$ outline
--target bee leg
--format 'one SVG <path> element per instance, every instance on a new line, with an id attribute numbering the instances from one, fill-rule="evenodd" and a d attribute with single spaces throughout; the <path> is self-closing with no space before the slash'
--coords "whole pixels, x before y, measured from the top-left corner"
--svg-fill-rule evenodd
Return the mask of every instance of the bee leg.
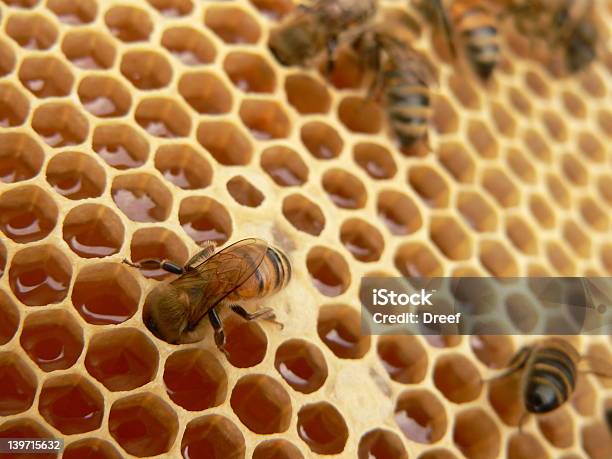
<path id="1" fill-rule="evenodd" d="M 216 244 L 212 241 L 206 241 L 201 244 L 202 250 L 197 253 L 187 261 L 184 268 L 186 271 L 194 268 L 200 264 L 214 254 L 216 248 Z"/>
<path id="2" fill-rule="evenodd" d="M 208 313 L 208 317 L 214 331 L 214 337 L 215 343 L 220 351 L 224 353 L 227 358 L 229 358 L 229 354 L 225 347 L 226 339 L 222 323 L 217 311 L 213 307 Z"/>
<path id="3" fill-rule="evenodd" d="M 137 263 L 134 263 L 124 258 L 121 262 L 135 268 L 149 270 L 162 269 L 168 272 L 179 275 L 184 273 L 184 269 L 180 266 L 168 260 L 152 259 L 144 259 Z"/>
<path id="4" fill-rule="evenodd" d="M 250 313 L 241 306 L 237 304 L 231 304 L 230 307 L 232 311 L 244 319 L 248 321 L 260 319 L 268 321 L 277 324 L 281 329 L 285 327 L 281 322 L 277 321 L 275 314 L 271 308 L 263 308 L 258 310 L 253 313 Z"/>

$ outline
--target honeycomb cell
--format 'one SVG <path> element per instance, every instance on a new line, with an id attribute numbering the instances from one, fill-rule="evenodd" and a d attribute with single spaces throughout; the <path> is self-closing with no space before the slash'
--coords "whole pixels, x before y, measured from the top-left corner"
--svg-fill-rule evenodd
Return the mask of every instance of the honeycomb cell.
<path id="1" fill-rule="evenodd" d="M 39 397 L 38 410 L 47 423 L 66 435 L 88 432 L 99 428 L 102 422 L 104 407 L 104 398 L 97 388 L 82 375 L 74 374 L 64 375 L 53 377 L 45 381 Z"/>
<path id="2" fill-rule="evenodd" d="M 552 111 L 545 111 L 542 115 L 542 120 L 545 127 L 550 137 L 558 142 L 565 142 L 568 137 L 567 129 L 564 121 L 559 115 Z"/>
<path id="3" fill-rule="evenodd" d="M 97 438 L 84 438 L 84 439 L 73 442 L 66 446 L 61 459 L 80 459 L 84 458 L 91 459 L 121 459 L 121 456 L 115 447 L 108 441 Z"/>
<path id="4" fill-rule="evenodd" d="M 589 237 L 577 223 L 571 220 L 567 220 L 563 226 L 563 237 L 567 244 L 573 251 L 578 256 L 585 259 L 589 257 L 591 253 L 591 240 Z"/>
<path id="5" fill-rule="evenodd" d="M 303 455 L 297 447 L 288 441 L 283 439 L 275 439 L 271 440 L 267 440 L 260 443 L 253 452 L 252 459 L 304 459 Z"/>
<path id="6" fill-rule="evenodd" d="M 473 408 L 456 414 L 455 423 L 453 433 L 453 441 L 466 458 L 471 459 L 477 459 L 497 458 L 501 448 L 501 435 L 497 426 L 491 417 L 483 410 L 479 408 Z"/>
<path id="7" fill-rule="evenodd" d="M 121 221 L 113 211 L 107 207 L 99 204 L 84 204 L 70 210 L 63 221 L 63 238 L 73 252 L 83 258 L 102 258 L 116 253 L 120 250 L 124 236 L 124 229 Z"/>
<path id="8" fill-rule="evenodd" d="M 272 179 L 278 186 L 299 186 L 303 184 L 308 180 L 309 170 L 302 158 L 293 149 L 280 145 L 267 148 L 262 152 L 260 164 L 262 168 Z"/>
<path id="9" fill-rule="evenodd" d="M 154 378 L 158 367 L 158 353 L 156 348 L 149 338 L 139 330 L 132 328 L 120 328 L 112 330 L 107 330 L 93 335 L 90 339 L 84 362 L 88 373 L 111 391 L 129 391 L 146 384 Z"/>
<path id="10" fill-rule="evenodd" d="M 545 199 L 539 195 L 533 194 L 529 201 L 529 207 L 532 215 L 542 228 L 547 229 L 552 229 L 555 225 L 555 214 L 553 210 Z"/>
<path id="11" fill-rule="evenodd" d="M 331 98 L 328 90 L 319 80 L 314 78 L 309 75 L 301 73 L 297 73 L 286 76 L 284 87 L 288 102 L 292 106 L 302 115 L 311 114 L 323 114 L 329 111 L 331 104 Z"/>
<path id="12" fill-rule="evenodd" d="M 62 23 L 73 26 L 88 24 L 95 20 L 97 13 L 97 4 L 95 0 L 48 0 L 46 3 L 46 7 L 54 13 Z"/>
<path id="13" fill-rule="evenodd" d="M 499 145 L 495 139 L 495 137 L 490 131 L 486 124 L 478 120 L 471 120 L 468 125 L 468 130 L 467 132 L 468 140 L 479 155 L 484 158 L 494 158 L 498 156 Z"/>
<path id="14" fill-rule="evenodd" d="M 92 145 L 92 149 L 109 165 L 117 169 L 122 170 L 140 167 L 145 163 L 148 157 L 149 147 L 148 141 L 134 129 L 127 124 L 105 124 L 96 127 L 93 134 Z"/>
<path id="15" fill-rule="evenodd" d="M 509 101 L 513 108 L 521 114 L 525 116 L 529 116 L 531 114 L 532 108 L 531 104 L 528 99 L 522 91 L 515 87 L 511 87 L 508 92 L 508 97 Z"/>
<path id="16" fill-rule="evenodd" d="M 62 42 L 62 52 L 71 63 L 78 68 L 86 70 L 108 69 L 112 67 L 115 60 L 116 53 L 116 49 L 114 45 L 105 34 L 87 29 L 75 30 L 67 32 Z"/>
<path id="17" fill-rule="evenodd" d="M 129 6 L 124 6 L 118 5 L 109 8 L 104 16 L 104 21 L 111 34 L 120 40 L 127 43 L 142 41 L 147 41 L 153 29 L 153 24 L 148 14 L 142 9 Z"/>
<path id="18" fill-rule="evenodd" d="M 530 128 L 525 131 L 524 135 L 524 139 L 525 144 L 532 155 L 537 159 L 543 162 L 550 162 L 552 157 L 552 153 L 544 137 L 543 137 L 536 131 Z"/>
<path id="19" fill-rule="evenodd" d="M 229 355 L 228 360 L 235 368 L 247 368 L 252 367 L 262 362 L 267 352 L 267 339 L 266 335 L 260 326 L 254 321 L 245 321 L 234 315 L 224 319 L 224 328 L 226 335 L 226 349 Z"/>
<path id="20" fill-rule="evenodd" d="M 395 406 L 395 420 L 398 426 L 407 439 L 418 443 L 427 444 L 433 444 L 440 440 L 445 433 L 447 428 L 447 416 L 444 407 L 439 401 L 434 394 L 424 389 L 405 391 L 400 394 Z"/>
<path id="21" fill-rule="evenodd" d="M 394 258 L 394 265 L 403 276 L 407 278 L 416 277 L 437 277 L 442 276 L 443 272 L 442 264 L 435 254 L 426 246 L 419 243 L 406 243 L 399 246 Z"/>
<path id="22" fill-rule="evenodd" d="M 581 153 L 585 156 L 590 160 L 596 162 L 603 162 L 605 159 L 605 151 L 601 141 L 590 132 L 583 131 L 578 134 L 578 147 Z"/>
<path id="23" fill-rule="evenodd" d="M 103 192 L 106 184 L 106 177 L 104 169 L 88 154 L 77 152 L 63 152 L 53 156 L 47 165 L 46 176 L 47 181 L 57 193 L 69 199 L 76 200 L 99 197 Z"/>
<path id="24" fill-rule="evenodd" d="M 383 124 L 384 114 L 379 104 L 372 100 L 368 100 L 361 97 L 347 96 L 340 101 L 338 108 L 338 117 L 340 121 L 349 131 L 358 133 L 373 134 L 379 132 Z"/>
<path id="25" fill-rule="evenodd" d="M 442 143 L 438 152 L 438 157 L 442 165 L 458 182 L 465 183 L 469 183 L 473 181 L 475 173 L 475 163 L 471 156 L 461 144 L 453 142 Z"/>
<path id="26" fill-rule="evenodd" d="M 430 222 L 430 238 L 434 243 L 446 257 L 452 260 L 464 260 L 469 258 L 472 252 L 472 245 L 470 236 L 460 224 L 453 217 L 434 217 Z"/>
<path id="27" fill-rule="evenodd" d="M 48 57 L 26 57 L 22 62 L 19 69 L 18 75 L 22 85 L 38 98 L 55 97 L 62 97 L 70 94 L 74 82 L 74 78 L 69 68 L 60 60 L 54 57 Z"/>
<path id="28" fill-rule="evenodd" d="M 235 201 L 244 206 L 253 208 L 259 206 L 265 200 L 265 195 L 245 178 L 239 175 L 232 178 L 226 183 L 226 188 Z"/>
<path id="29" fill-rule="evenodd" d="M 194 348 L 175 352 L 168 357 L 165 364 L 163 377 L 167 394 L 174 403 L 190 411 L 200 411 L 222 404 L 226 397 L 228 384 L 227 376 L 220 362 L 210 352 L 200 349 Z"/>
<path id="30" fill-rule="evenodd" d="M 496 369 L 506 368 L 514 354 L 514 349 L 512 337 L 503 335 L 480 335 L 480 336 L 470 336 L 470 347 L 477 358 L 485 365 L 489 368 Z"/>
<path id="31" fill-rule="evenodd" d="M 548 459 L 549 455 L 544 447 L 536 437 L 528 433 L 517 433 L 512 435 L 508 441 L 507 454 L 508 459 Z"/>
<path id="32" fill-rule="evenodd" d="M 327 365 L 323 355 L 319 348 L 307 341 L 300 339 L 291 339 L 282 343 L 277 349 L 275 356 L 274 366 L 286 382 L 296 391 L 308 394 L 318 390 L 324 383 L 328 375 Z"/>
<path id="33" fill-rule="evenodd" d="M 377 180 L 388 179 L 392 178 L 397 172 L 397 166 L 390 152 L 384 147 L 374 143 L 367 142 L 363 142 L 355 145 L 353 149 L 353 156 L 356 163 L 372 178 Z"/>
<path id="34" fill-rule="evenodd" d="M 520 150 L 512 148 L 508 150 L 506 159 L 509 166 L 516 176 L 524 182 L 530 184 L 535 183 L 537 175 L 536 170 L 529 160 Z"/>
<path id="35" fill-rule="evenodd" d="M 377 352 L 381 362 L 391 378 L 393 380 L 403 384 L 416 384 L 421 382 L 425 378 L 428 367 L 428 356 L 426 351 L 416 336 L 406 335 L 399 335 L 395 336 L 382 336 L 378 338 Z"/>
<path id="36" fill-rule="evenodd" d="M 546 414 L 540 415 L 536 418 L 539 430 L 549 443 L 556 448 L 568 448 L 572 446 L 574 441 L 574 421 L 567 408 L 564 406 L 554 411 Z"/>
<path id="37" fill-rule="evenodd" d="M 468 224 L 477 231 L 482 232 L 491 232 L 496 230 L 497 226 L 497 214 L 495 208 L 485 199 L 479 193 L 468 191 L 464 191 L 459 194 L 457 202 L 457 207 L 460 212 Z"/>
<path id="38" fill-rule="evenodd" d="M 127 88 L 115 78 L 96 75 L 89 75 L 82 79 L 79 84 L 77 92 L 82 105 L 88 112 L 95 116 L 103 118 L 120 117 L 124 115 L 129 111 L 131 104 L 131 96 Z"/>
<path id="39" fill-rule="evenodd" d="M 547 244 L 546 251 L 547 257 L 551 264 L 560 275 L 565 276 L 571 276 L 575 275 L 576 267 L 572 259 L 561 245 L 553 241 L 552 241 Z"/>
<path id="40" fill-rule="evenodd" d="M 2 352 L 0 355 L 0 390 L 2 394 L 0 401 L 0 416 L 7 416 L 25 411 L 32 406 L 37 388 L 37 379 L 35 374 L 18 355 L 11 352 Z"/>
<path id="41" fill-rule="evenodd" d="M 325 455 L 338 454 L 342 453 L 348 439 L 349 432 L 345 421 L 342 415 L 334 406 L 327 402 L 319 402 L 305 405 L 299 411 L 297 417 L 297 424 L 298 434 L 302 440 L 306 443 L 312 452 Z"/>
<path id="42" fill-rule="evenodd" d="M 602 441 L 607 435 L 608 439 L 610 435 L 608 428 L 601 422 L 593 422 L 583 427 L 581 431 L 582 444 L 585 451 L 591 459 L 602 459 L 609 458 L 612 454 L 612 446 L 610 442 Z"/>
<path id="43" fill-rule="evenodd" d="M 181 443 L 181 451 L 184 458 L 190 458 L 209 457 L 229 459 L 244 459 L 246 447 L 244 438 L 241 432 L 230 420 L 223 416 L 216 414 L 203 416 L 190 421 L 187 425 Z"/>
<path id="44" fill-rule="evenodd" d="M 448 450 L 440 448 L 435 448 L 437 449 L 429 450 L 419 456 L 418 455 L 418 459 L 456 459 L 456 456 Z"/>
<path id="45" fill-rule="evenodd" d="M 13 85 L 9 83 L 0 84 L 0 126 L 4 128 L 19 126 L 24 123 L 29 111 L 29 102 L 25 95 Z"/>
<path id="46" fill-rule="evenodd" d="M 466 403 L 476 399 L 480 395 L 483 384 L 481 376 L 471 360 L 460 354 L 455 353 L 442 355 L 436 360 L 433 375 L 434 383 L 440 392 L 450 401 L 454 403 Z"/>
<path id="47" fill-rule="evenodd" d="M 340 168 L 333 168 L 325 172 L 322 177 L 322 184 L 323 188 L 328 195 L 331 201 L 337 206 L 344 209 L 359 209 L 365 206 L 367 199 L 367 191 L 360 179 Z"/>
<path id="48" fill-rule="evenodd" d="M 549 193 L 559 206 L 565 208 L 569 207 L 571 202 L 571 198 L 570 193 L 567 186 L 564 181 L 560 179 L 557 175 L 551 173 L 547 176 L 546 181 L 546 185 Z"/>
<path id="49" fill-rule="evenodd" d="M 609 137 L 612 137 L 612 112 L 605 110 L 600 110 L 597 115 L 597 120 L 600 128 L 603 133 Z"/>
<path id="50" fill-rule="evenodd" d="M 612 206 L 612 175 L 605 174 L 600 176 L 597 181 L 597 186 L 599 193 L 601 196 L 609 206 Z"/>
<path id="51" fill-rule="evenodd" d="M 420 211 L 414 202 L 409 197 L 402 193 L 391 190 L 384 190 L 379 193 L 377 203 L 377 212 L 379 217 L 384 223 L 393 235 L 407 235 L 415 232 L 422 226 L 423 222 Z"/>
<path id="52" fill-rule="evenodd" d="M 363 262 L 373 262 L 379 260 L 384 249 L 384 239 L 382 235 L 376 227 L 359 218 L 352 218 L 344 221 L 340 229 L 340 239 L 342 243 L 353 256 L 356 259 Z"/>
<path id="53" fill-rule="evenodd" d="M 192 66 L 212 63 L 216 56 L 216 50 L 211 40 L 195 28 L 183 26 L 177 26 L 166 29 L 163 33 L 161 39 L 161 45 L 166 49 L 178 60 L 183 64 L 188 66 Z"/>
<path id="54" fill-rule="evenodd" d="M 514 246 L 522 252 L 528 255 L 533 255 L 537 253 L 538 249 L 538 243 L 536 235 L 533 229 L 522 217 L 516 216 L 508 216 L 506 222 L 506 234 Z"/>
<path id="55" fill-rule="evenodd" d="M 149 4 L 155 8 L 159 13 L 166 17 L 170 17 L 171 18 L 185 16 L 190 14 L 193 9 L 193 5 L 192 0 L 147 0 Z"/>
<path id="56" fill-rule="evenodd" d="M 223 82 L 213 73 L 204 72 L 184 73 L 179 80 L 178 89 L 180 94 L 190 106 L 200 114 L 214 115 L 226 113 L 230 111 L 232 107 L 232 96 L 230 92 Z"/>
<path id="57" fill-rule="evenodd" d="M 42 15 L 35 13 L 16 13 L 11 15 L 6 19 L 5 28 L 7 35 L 10 37 L 23 48 L 30 50 L 47 50 L 56 42 L 58 33 L 56 26 Z"/>
<path id="58" fill-rule="evenodd" d="M 33 114 L 31 125 L 46 144 L 54 148 L 81 144 L 86 139 L 89 128 L 88 121 L 79 110 L 69 103 L 51 102 L 46 104 L 38 106 Z"/>
<path id="59" fill-rule="evenodd" d="M 138 222 L 158 222 L 166 220 L 169 215 L 172 204 L 172 196 L 169 191 L 162 183 L 159 179 L 152 175 L 142 173 L 137 174 L 131 174 L 119 175 L 114 178 L 111 189 L 112 198 L 117 206 L 130 220 Z"/>
<path id="60" fill-rule="evenodd" d="M 516 186 L 502 170 L 494 168 L 489 168 L 484 171 L 482 178 L 482 184 L 487 192 L 504 208 L 514 207 L 517 206 L 520 198 L 520 193 Z"/>
<path id="61" fill-rule="evenodd" d="M 36 421 L 26 416 L 20 418 L 4 422 L 0 427 L 0 437 L 5 438 L 32 439 L 48 439 L 53 438 L 53 435 Z M 50 454 L 41 453 L 34 456 L 38 459 L 56 459 L 58 454 Z M 32 455 L 24 454 L 22 455 L 12 455 L 16 459 L 24 459 Z"/>
<path id="62" fill-rule="evenodd" d="M 308 251 L 306 262 L 307 268 L 313 283 L 319 292 L 326 296 L 334 297 L 340 295 L 346 291 L 350 285 L 351 279 L 350 271 L 347 263 L 341 254 L 334 250 L 323 246 L 316 246 Z"/>
<path id="63" fill-rule="evenodd" d="M 262 14 L 270 19 L 275 20 L 280 20 L 294 9 L 295 5 L 289 0 L 249 0 Z"/>
<path id="64" fill-rule="evenodd" d="M 16 333 L 19 325 L 19 312 L 16 306 L 6 292 L 0 290 L 0 346 L 8 343 Z"/>
<path id="65" fill-rule="evenodd" d="M 357 457 L 360 459 L 408 459 L 408 455 L 405 448 L 402 443 L 401 439 L 394 433 L 386 429 L 378 428 L 368 432 L 361 437 L 359 441 Z"/>
<path id="66" fill-rule="evenodd" d="M 286 196 L 283 201 L 282 212 L 286 219 L 297 229 L 306 233 L 316 236 L 320 235 L 325 226 L 325 218 L 319 206 L 301 194 L 294 194 Z"/>
<path id="67" fill-rule="evenodd" d="M 132 236 L 130 247 L 131 258 L 132 262 L 136 263 L 146 259 L 165 259 L 170 260 L 181 265 L 187 261 L 189 254 L 188 250 L 184 242 L 173 232 L 164 228 L 143 228 L 135 231 Z M 158 269 L 140 269 L 139 273 L 145 277 L 161 280 L 171 276 L 171 274 L 160 268 Z"/>
<path id="68" fill-rule="evenodd" d="M 515 259 L 511 251 L 510 251 L 500 242 L 489 240 L 485 240 L 480 243 L 479 257 L 481 262 L 487 271 L 489 271 L 493 276 L 500 277 L 514 277 L 518 276 L 518 267 Z"/>
<path id="69" fill-rule="evenodd" d="M 356 54 L 345 49 L 340 49 L 335 56 L 335 64 L 331 74 L 326 77 L 326 66 L 323 61 L 319 67 L 319 72 L 323 78 L 325 76 L 336 89 L 357 89 L 362 85 L 364 74 L 364 69 L 362 63 Z"/>
<path id="70" fill-rule="evenodd" d="M 12 7 L 19 8 L 33 8 L 40 1 L 38 0 L 3 0 L 4 3 Z"/>
<path id="71" fill-rule="evenodd" d="M 344 144 L 342 139 L 335 129 L 325 123 L 318 121 L 312 121 L 304 124 L 300 131 L 300 137 L 303 144 L 315 158 L 324 160 L 334 158 L 339 156 L 342 150 Z"/>
<path id="72" fill-rule="evenodd" d="M 108 262 L 87 265 L 79 271 L 72 292 L 72 303 L 74 307 L 85 321 L 94 325 L 118 324 L 126 321 L 136 313 L 141 294 L 139 284 L 128 268 L 121 264 Z"/>
<path id="73" fill-rule="evenodd" d="M 288 136 L 290 132 L 291 126 L 289 119 L 279 104 L 273 101 L 258 99 L 248 99 L 242 101 L 239 111 L 239 115 L 242 122 L 256 139 L 261 140 L 266 140 L 284 138 Z"/>
<path id="74" fill-rule="evenodd" d="M 317 326 L 317 331 L 320 338 L 326 345 L 338 358 L 345 359 L 360 359 L 367 353 L 370 347 L 370 336 L 361 333 L 361 321 L 360 314 L 353 308 L 347 305 L 339 304 L 328 305 L 322 306 L 319 311 Z"/>
<path id="75" fill-rule="evenodd" d="M 21 346 L 35 364 L 45 372 L 67 369 L 73 366 L 81 354 L 84 345 L 83 332 L 80 326 L 70 313 L 64 310 L 53 310 L 49 311 L 42 311 L 31 314 L 26 317 L 20 337 Z"/>
<path id="76" fill-rule="evenodd" d="M 276 76 L 275 72 L 268 61 L 260 55 L 248 52 L 243 52 L 235 51 L 228 54 L 223 62 L 223 68 L 228 77 L 237 88 L 248 93 L 270 93 L 274 92 L 276 85 Z"/>
<path id="77" fill-rule="evenodd" d="M 563 91 L 562 95 L 562 99 L 564 107 L 570 114 L 576 118 L 581 119 L 586 118 L 587 109 L 585 104 L 582 99 L 573 93 L 568 91 Z"/>
<path id="78" fill-rule="evenodd" d="M 5 133 L 0 135 L 0 181 L 6 183 L 13 183 L 30 179 L 36 176 L 39 172 L 42 166 L 44 155 L 42 148 L 30 136 L 20 133 Z"/>
<path id="79" fill-rule="evenodd" d="M 146 132 L 155 137 L 168 138 L 183 137 L 188 136 L 191 130 L 191 121 L 189 115 L 183 110 L 181 106 L 172 99 L 163 97 L 157 97 L 155 98 L 143 99 L 136 108 L 134 116 L 136 121 Z"/>
<path id="80" fill-rule="evenodd" d="M 600 232 L 606 232 L 609 226 L 609 220 L 608 215 L 595 200 L 589 197 L 585 197 L 580 204 L 580 212 L 586 224 L 590 226 L 594 230 Z"/>
<path id="81" fill-rule="evenodd" d="M 510 138 L 514 137 L 516 129 L 516 125 L 515 121 L 513 117 L 501 104 L 495 102 L 491 104 L 491 113 L 493 121 L 499 133 L 505 136 Z"/>
<path id="82" fill-rule="evenodd" d="M 67 294 L 72 274 L 71 264 L 67 257 L 53 245 L 46 245 L 30 246 L 21 250 L 14 255 L 9 271 L 9 283 L 12 290 L 17 299 L 27 306 L 45 306 L 49 304 L 59 303 L 63 301 Z"/>
<path id="83" fill-rule="evenodd" d="M 232 123 L 228 121 L 212 121 L 200 123 L 197 130 L 197 140 L 215 159 L 219 163 L 225 166 L 246 165 L 250 162 L 252 154 L 252 146 L 250 142 L 243 132 Z"/>
<path id="84" fill-rule="evenodd" d="M 259 40 L 261 33 L 260 27 L 255 20 L 244 10 L 240 8 L 228 6 L 214 6 L 207 9 L 205 15 L 205 25 L 215 33 L 220 39 L 229 44 L 254 44 Z"/>
<path id="85" fill-rule="evenodd" d="M 115 441 L 128 453 L 139 457 L 159 455 L 168 452 L 176 438 L 178 430 L 178 422 L 177 415 L 168 404 L 155 395 L 145 392 L 119 399 L 112 404 L 108 421 L 108 428 Z"/>
<path id="86" fill-rule="evenodd" d="M 164 177 L 168 181 L 180 188 L 188 190 L 200 189 L 208 187 L 212 182 L 213 172 L 209 162 L 204 159 L 203 155 L 187 144 L 167 144 L 159 147 L 155 156 L 155 166 Z"/>
<path id="87" fill-rule="evenodd" d="M 595 415 L 598 408 L 597 403 L 597 396 L 595 388 L 588 378 L 577 378 L 575 390 L 571 400 L 572 405 L 575 411 L 581 415 L 587 417 Z"/>
<path id="88" fill-rule="evenodd" d="M 122 57 L 120 66 L 120 70 L 124 77 L 136 88 L 142 90 L 160 89 L 168 85 L 172 77 L 172 68 L 169 62 L 160 54 L 153 51 L 136 50 L 126 52 Z"/>
<path id="89" fill-rule="evenodd" d="M 449 88 L 455 97 L 465 108 L 475 110 L 480 108 L 480 100 L 479 95 L 468 79 L 466 79 L 464 75 L 457 73 L 453 73 L 449 79 Z"/>
<path id="90" fill-rule="evenodd" d="M 532 71 L 528 71 L 525 75 L 525 81 L 527 88 L 529 88 L 533 94 L 541 98 L 546 99 L 550 97 L 550 89 L 548 83 L 537 73 Z"/>
<path id="91" fill-rule="evenodd" d="M 244 425 L 252 431 L 258 434 L 268 434 L 284 432 L 289 428 L 292 410 L 290 397 L 281 384 L 269 376 L 258 374 L 252 374 L 240 378 L 232 390 L 230 401 L 232 409 Z"/>
<path id="92" fill-rule="evenodd" d="M 7 42 L 3 40 L 0 40 L 0 77 L 9 74 L 14 69 L 15 65 L 15 57 L 13 52 L 11 48 Z"/>
<path id="93" fill-rule="evenodd" d="M 232 231 L 232 221 L 230 216 L 224 206 L 217 201 L 210 198 L 209 197 L 187 197 L 181 201 L 178 215 L 180 224 L 189 237 L 198 243 L 206 241 L 213 241 L 218 245 L 222 245 L 230 238 Z"/>
<path id="94" fill-rule="evenodd" d="M 409 170 L 408 177 L 408 183 L 419 195 L 428 206 L 436 208 L 445 207 L 448 205 L 450 191 L 445 179 L 435 170 L 428 166 L 414 166 Z"/>

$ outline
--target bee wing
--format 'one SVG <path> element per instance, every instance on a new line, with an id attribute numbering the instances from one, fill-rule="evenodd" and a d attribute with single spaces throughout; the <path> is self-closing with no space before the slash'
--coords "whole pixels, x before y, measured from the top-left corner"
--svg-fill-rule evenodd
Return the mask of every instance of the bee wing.
<path id="1" fill-rule="evenodd" d="M 437 11 L 439 18 L 441 24 L 444 32 L 449 49 L 453 58 L 456 58 L 457 54 L 457 50 L 455 46 L 454 39 L 453 27 L 449 18 L 447 12 L 445 8 L 442 4 L 442 0 L 434 0 L 433 2 L 435 10 Z"/>

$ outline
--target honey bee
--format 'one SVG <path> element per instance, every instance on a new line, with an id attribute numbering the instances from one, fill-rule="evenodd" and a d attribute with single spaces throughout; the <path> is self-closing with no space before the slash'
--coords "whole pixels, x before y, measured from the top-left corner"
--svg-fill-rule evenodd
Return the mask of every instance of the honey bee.
<path id="1" fill-rule="evenodd" d="M 225 336 L 218 310 L 224 305 L 228 305 L 232 311 L 246 320 L 262 319 L 274 321 L 275 316 L 271 308 L 263 308 L 251 314 L 237 303 L 262 298 L 277 292 L 286 286 L 291 277 L 291 265 L 286 255 L 278 249 L 270 246 L 263 240 L 251 238 L 239 241 L 216 253 L 214 244 L 209 243 L 182 267 L 167 260 L 146 259 L 134 264 L 126 259 L 122 262 L 140 269 L 162 269 L 180 276 L 169 282 L 163 283 L 152 290 L 147 298 L 143 315 L 143 320 L 148 329 L 157 337 L 171 344 L 193 343 L 202 340 L 205 322 L 203 318 L 207 316 L 214 330 L 214 340 L 219 349 L 225 353 Z"/>

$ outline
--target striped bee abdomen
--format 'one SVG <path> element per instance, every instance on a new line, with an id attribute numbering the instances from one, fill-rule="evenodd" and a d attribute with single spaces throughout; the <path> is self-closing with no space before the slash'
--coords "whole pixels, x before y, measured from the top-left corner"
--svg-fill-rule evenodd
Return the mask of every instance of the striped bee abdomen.
<path id="1" fill-rule="evenodd" d="M 266 250 L 266 254 L 258 267 L 250 278 L 231 295 L 231 299 L 238 300 L 242 299 L 245 300 L 265 297 L 274 293 L 284 288 L 288 283 L 291 277 L 291 265 L 286 255 L 279 249 L 269 246 Z"/>
<path id="2" fill-rule="evenodd" d="M 388 84 L 386 92 L 386 102 L 389 121 L 391 128 L 403 146 L 409 146 L 417 140 L 426 135 L 431 114 L 429 90 L 425 84 L 410 76 L 410 74 L 403 75 L 403 80 L 396 80 L 395 83 Z"/>

